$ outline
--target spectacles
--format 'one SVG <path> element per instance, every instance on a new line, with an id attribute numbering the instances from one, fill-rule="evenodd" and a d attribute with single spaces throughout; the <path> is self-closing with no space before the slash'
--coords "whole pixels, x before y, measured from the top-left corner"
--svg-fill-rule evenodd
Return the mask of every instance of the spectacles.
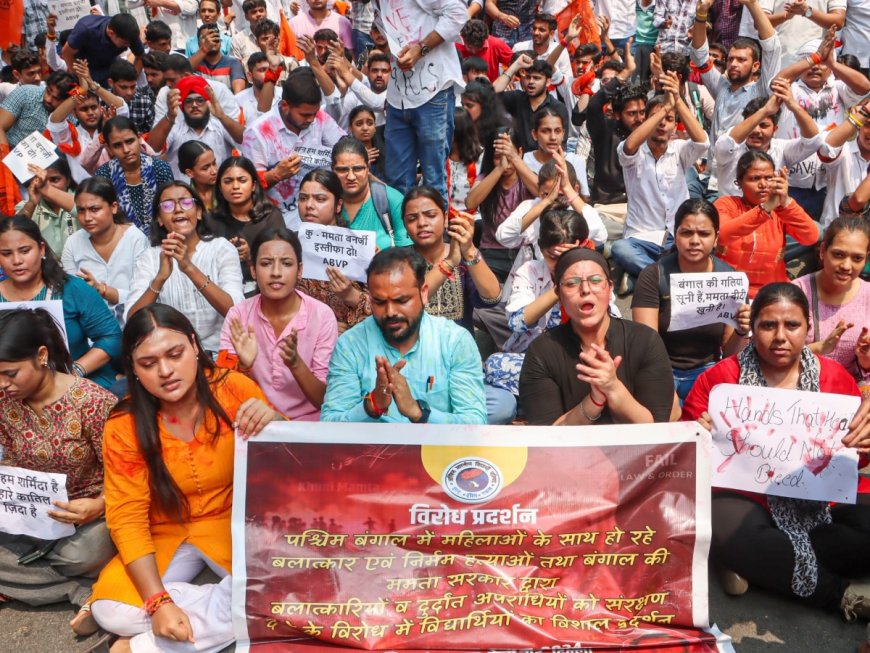
<path id="1" fill-rule="evenodd" d="M 178 205 L 183 210 L 190 210 L 195 206 L 196 202 L 192 197 L 185 197 L 183 198 L 160 201 L 159 206 L 160 210 L 164 213 L 170 213 L 174 211 Z"/>
<path id="2" fill-rule="evenodd" d="M 581 286 L 583 282 L 587 283 L 591 291 L 598 291 L 603 288 L 606 283 L 606 279 L 604 276 L 595 274 L 584 278 L 582 277 L 570 277 L 561 281 L 560 286 L 568 291 L 572 292 L 578 290 Z"/>
<path id="3" fill-rule="evenodd" d="M 184 106 L 203 105 L 207 104 L 207 99 L 200 96 L 196 97 L 190 97 L 186 98 L 184 102 Z"/>
<path id="4" fill-rule="evenodd" d="M 338 166 L 334 167 L 335 174 L 339 175 L 344 176 L 348 174 L 352 171 L 356 175 L 360 175 L 366 171 L 368 167 L 364 165 L 358 165 L 356 166 Z"/>

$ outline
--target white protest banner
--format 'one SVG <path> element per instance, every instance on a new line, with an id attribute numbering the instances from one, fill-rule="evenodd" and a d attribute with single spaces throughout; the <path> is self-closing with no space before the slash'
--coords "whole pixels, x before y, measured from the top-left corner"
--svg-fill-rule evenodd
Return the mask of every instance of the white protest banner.
<path id="1" fill-rule="evenodd" d="M 61 300 L 42 300 L 39 301 L 0 302 L 0 311 L 11 310 L 15 310 L 24 308 L 29 309 L 35 309 L 40 308 L 46 310 L 51 316 L 60 330 L 68 347 L 68 338 L 63 313 L 63 306 Z"/>
<path id="2" fill-rule="evenodd" d="M 328 281 L 326 267 L 333 267 L 341 271 L 345 276 L 354 281 L 366 283 L 366 269 L 375 253 L 376 233 L 371 231 L 359 231 L 341 227 L 327 226 L 314 223 L 303 223 L 298 231 L 303 248 L 303 278 Z"/>
<path id="3" fill-rule="evenodd" d="M 59 158 L 54 145 L 39 132 L 34 131 L 18 143 L 2 161 L 21 183 L 27 183 L 34 175 L 29 170 L 27 166 L 32 163 L 40 167 L 45 168 L 54 162 Z"/>
<path id="4" fill-rule="evenodd" d="M 849 423 L 860 405 L 861 397 L 721 383 L 712 390 L 709 400 L 709 412 L 713 421 L 713 486 L 787 497 L 855 504 L 858 479 L 858 452 L 841 444 Z"/>
<path id="5" fill-rule="evenodd" d="M 57 509 L 51 501 L 67 502 L 66 475 L 53 473 L 34 471 L 16 467 L 0 466 L 0 532 L 30 536 L 45 540 L 55 540 L 72 535 L 76 528 L 71 524 L 59 522 L 48 516 L 48 511 Z"/>
<path id="6" fill-rule="evenodd" d="M 49 4 L 50 12 L 57 16 L 57 31 L 62 31 L 73 28 L 78 20 L 84 16 L 89 15 L 91 7 L 89 0 L 52 0 Z"/>
<path id="7" fill-rule="evenodd" d="M 742 272 L 713 272 L 709 273 L 678 273 L 670 275 L 670 292 L 671 316 L 668 331 L 677 331 L 710 324 L 724 323 L 736 328 L 736 316 L 740 306 L 746 302 L 749 285 L 746 274 Z"/>

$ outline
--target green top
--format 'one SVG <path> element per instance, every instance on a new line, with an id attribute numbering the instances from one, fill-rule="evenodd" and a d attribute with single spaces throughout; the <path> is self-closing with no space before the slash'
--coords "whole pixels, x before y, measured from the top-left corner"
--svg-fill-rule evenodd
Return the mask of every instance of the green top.
<path id="1" fill-rule="evenodd" d="M 655 9 L 655 2 L 650 2 L 649 6 L 643 8 L 638 0 L 636 3 L 636 17 L 637 25 L 635 39 L 635 43 L 639 45 L 655 45 L 657 42 L 659 29 L 653 26 L 653 20 Z"/>
<path id="2" fill-rule="evenodd" d="M 77 220 L 77 211 L 74 206 L 72 213 L 61 208 L 58 213 L 53 211 L 43 199 L 36 207 L 31 218 L 38 226 L 47 244 L 58 257 L 62 254 L 67 237 L 81 228 Z M 15 208 L 16 212 L 20 212 L 26 202 L 22 201 Z"/>
<path id="3" fill-rule="evenodd" d="M 390 212 L 390 220 L 393 229 L 394 243 L 391 243 L 389 236 L 384 227 L 381 218 L 377 215 L 371 195 L 360 208 L 352 223 L 349 219 L 346 210 L 342 207 L 342 216 L 349 225 L 351 229 L 363 231 L 373 231 L 377 234 L 376 243 L 378 250 L 386 249 L 393 245 L 398 246 L 412 246 L 413 242 L 408 235 L 404 225 L 402 212 L 403 196 L 399 191 L 387 185 L 386 191 Z"/>

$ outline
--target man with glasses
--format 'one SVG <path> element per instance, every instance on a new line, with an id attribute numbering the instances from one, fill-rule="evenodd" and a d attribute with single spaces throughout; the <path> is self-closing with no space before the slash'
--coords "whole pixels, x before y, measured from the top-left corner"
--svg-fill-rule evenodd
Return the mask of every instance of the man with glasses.
<path id="1" fill-rule="evenodd" d="M 178 150 L 186 141 L 195 140 L 203 142 L 212 149 L 218 166 L 231 155 L 232 149 L 243 140 L 244 126 L 226 115 L 217 101 L 213 90 L 203 78 L 192 75 L 181 79 L 169 93 L 167 114 L 154 126 L 148 136 L 148 144 L 157 151 L 161 151 L 166 146 L 165 159 L 170 164 L 175 179 L 183 179 L 183 173 L 178 166 Z M 183 119 L 177 121 L 179 110 Z"/>

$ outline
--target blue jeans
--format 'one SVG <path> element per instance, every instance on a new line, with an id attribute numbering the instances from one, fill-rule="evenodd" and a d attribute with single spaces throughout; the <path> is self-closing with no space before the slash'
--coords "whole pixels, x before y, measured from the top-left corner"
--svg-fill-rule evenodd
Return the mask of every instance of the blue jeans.
<path id="1" fill-rule="evenodd" d="M 487 421 L 489 425 L 501 425 L 510 424 L 516 416 L 517 406 L 517 399 L 512 393 L 506 390 L 486 384 L 484 385 L 486 398 Z"/>
<path id="2" fill-rule="evenodd" d="M 356 29 L 352 29 L 352 40 L 355 58 L 357 58 L 364 52 L 374 47 L 374 42 L 368 33 Z"/>
<path id="3" fill-rule="evenodd" d="M 799 188 L 789 186 L 789 193 L 793 200 L 797 202 L 807 213 L 813 220 L 818 222 L 821 218 L 823 212 L 827 189 Z"/>
<path id="4" fill-rule="evenodd" d="M 795 240 L 792 236 L 786 234 L 786 243 L 784 257 L 784 261 L 787 263 L 812 252 L 814 245 L 804 245 Z M 824 230 L 820 224 L 817 221 L 816 224 L 819 230 L 819 239 L 816 243 L 820 242 Z"/>
<path id="5" fill-rule="evenodd" d="M 673 369 L 674 385 L 675 390 L 679 398 L 681 407 L 698 377 L 702 373 L 717 363 L 711 362 L 704 365 L 694 368 L 682 370 L 678 369 Z"/>
<path id="6" fill-rule="evenodd" d="M 626 272 L 632 277 L 636 278 L 644 268 L 658 260 L 662 254 L 670 249 L 673 243 L 673 238 L 669 233 L 663 246 L 646 241 L 629 237 L 613 242 L 611 249 L 611 256 L 620 266 Z"/>
<path id="7" fill-rule="evenodd" d="M 447 195 L 446 162 L 450 150 L 454 127 L 453 118 L 455 107 L 454 92 L 452 87 L 436 94 L 430 101 L 415 109 L 401 109 L 387 105 L 385 132 L 386 150 L 386 171 L 389 183 L 404 195 L 416 185 L 416 170 L 418 160 L 422 169 L 424 184 L 434 186 L 446 199 Z"/>

